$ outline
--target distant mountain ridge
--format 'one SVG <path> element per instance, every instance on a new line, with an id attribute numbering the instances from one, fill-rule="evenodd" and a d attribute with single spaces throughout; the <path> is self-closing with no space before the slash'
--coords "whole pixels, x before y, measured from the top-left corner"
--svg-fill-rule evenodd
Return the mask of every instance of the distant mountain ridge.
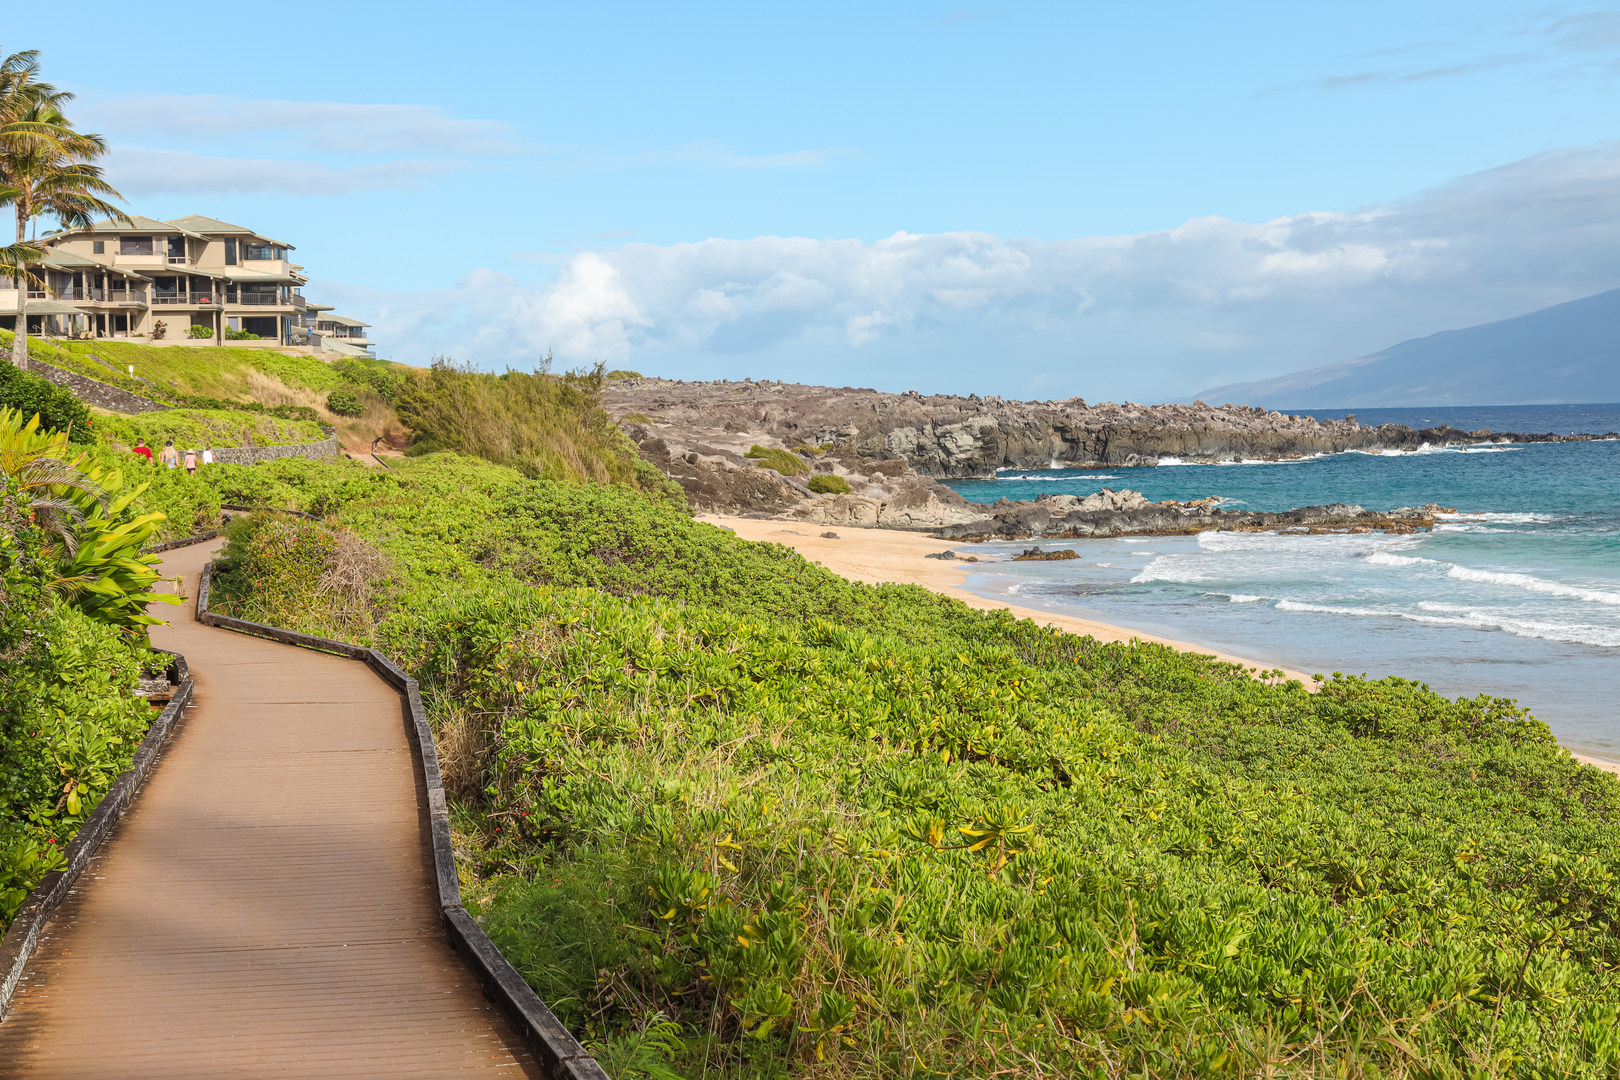
<path id="1" fill-rule="evenodd" d="M 1320 408 L 1593 403 L 1620 402 L 1620 288 L 1508 319 L 1405 341 L 1375 354 L 1300 371 L 1273 379 L 1217 386 L 1196 396 L 1211 403 L 1230 402 L 1274 408 Z"/>

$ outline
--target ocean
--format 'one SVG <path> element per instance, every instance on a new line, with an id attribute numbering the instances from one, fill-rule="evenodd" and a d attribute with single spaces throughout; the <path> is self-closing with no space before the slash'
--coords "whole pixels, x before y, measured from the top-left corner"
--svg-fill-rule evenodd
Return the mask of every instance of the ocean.
<path id="1" fill-rule="evenodd" d="M 969 588 L 1031 607 L 1079 615 L 1310 672 L 1401 676 L 1422 681 L 1448 696 L 1487 694 L 1518 699 L 1573 748 L 1620 761 L 1620 441 L 1418 450 L 1399 454 L 1344 453 L 1292 462 L 1007 471 L 994 480 L 949 482 L 962 496 L 978 502 L 1132 488 L 1155 500 L 1221 497 L 1226 507 L 1273 511 L 1342 501 L 1380 510 L 1431 503 L 1457 509 L 1431 532 L 1402 536 L 1376 534 L 1316 536 L 1209 532 L 1190 537 L 1135 537 L 1041 543 L 1076 549 L 1079 561 L 992 564 L 970 579 Z M 1361 422 L 1541 433 L 1620 431 L 1620 406 L 1551 406 L 1353 410 Z M 1028 542 L 971 545 L 961 551 L 1011 553 Z M 1298 410 L 1327 420 L 1346 411 Z"/>

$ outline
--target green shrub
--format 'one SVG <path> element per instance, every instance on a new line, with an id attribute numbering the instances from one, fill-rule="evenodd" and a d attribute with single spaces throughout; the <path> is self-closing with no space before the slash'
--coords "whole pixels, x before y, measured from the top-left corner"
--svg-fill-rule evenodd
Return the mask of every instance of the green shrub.
<path id="1" fill-rule="evenodd" d="M 762 447 L 756 444 L 743 456 L 757 461 L 763 467 L 777 472 L 782 475 L 789 476 L 807 475 L 810 471 L 810 466 L 790 452 L 777 448 Z"/>
<path id="2" fill-rule="evenodd" d="M 351 417 L 361 415 L 363 409 L 358 396 L 351 388 L 340 388 L 330 392 L 326 399 L 326 408 L 335 415 Z"/>
<path id="3" fill-rule="evenodd" d="M 70 441 L 83 444 L 95 441 L 94 424 L 89 411 L 70 391 L 53 383 L 34 373 L 21 370 L 4 359 L 0 359 L 0 408 L 14 408 L 27 417 L 39 415 L 43 428 L 69 432 Z"/>
<path id="4" fill-rule="evenodd" d="M 260 335 L 238 328 L 228 328 L 225 335 L 227 340 L 260 340 Z"/>
<path id="5" fill-rule="evenodd" d="M 332 363 L 331 368 L 339 376 L 357 388 L 369 390 L 387 403 L 393 404 L 401 384 L 401 376 L 397 367 L 389 362 L 372 358 L 346 357 Z"/>
<path id="6" fill-rule="evenodd" d="M 470 459 L 436 454 L 384 474 L 311 461 L 269 475 L 260 493 L 314 506 L 387 553 L 395 569 L 368 637 L 423 682 L 452 794 L 468 899 L 496 940 L 575 1032 L 617 1056 L 663 1017 L 684 1032 L 666 1046 L 676 1075 L 992 1075 L 1013 1067 L 1039 1075 L 1464 1075 L 1484 1060 L 1533 1063 L 1545 1075 L 1609 1077 L 1620 1064 L 1620 992 L 1611 978 L 1620 913 L 1620 782 L 1563 755 L 1545 726 L 1506 700 L 1441 698 L 1415 682 L 1333 677 L 1315 694 L 1155 644 L 1101 644 L 905 586 L 854 585 L 776 545 L 751 544 L 622 488 L 538 481 Z M 294 540 L 326 553 L 321 532 L 294 525 L 255 573 L 298 581 L 244 594 L 308 629 L 329 616 Z"/>
<path id="7" fill-rule="evenodd" d="M 28 893 L 46 873 L 64 866 L 62 852 L 130 759 L 151 718 L 151 706 L 133 694 L 140 667 L 154 663 L 142 639 L 95 620 L 63 603 L 49 585 L 57 575 L 43 546 L 45 538 L 22 505 L 21 495 L 6 476 L 0 475 L 0 694 L 0 933 L 4 930 Z"/>
<path id="8" fill-rule="evenodd" d="M 403 381 L 396 404 L 401 419 L 415 431 L 411 455 L 453 450 L 514 468 L 530 477 L 637 484 L 636 451 L 600 406 L 602 370 L 557 376 L 509 371 L 499 376 L 477 371 L 442 356 L 425 372 L 417 371 Z"/>
<path id="9" fill-rule="evenodd" d="M 209 326 L 197 324 L 193 324 L 188 329 L 188 337 L 201 340 L 211 339 L 214 335 L 213 329 Z"/>
<path id="10" fill-rule="evenodd" d="M 630 370 L 618 369 L 605 372 L 604 378 L 611 380 L 618 380 L 645 377 L 639 372 Z"/>
<path id="11" fill-rule="evenodd" d="M 817 494 L 848 494 L 852 490 L 844 478 L 830 474 L 817 474 L 810 479 L 807 486 L 811 492 Z"/>
<path id="12" fill-rule="evenodd" d="M 650 419 L 646 414 L 638 412 L 627 413 L 619 419 L 621 423 L 639 423 L 643 424 L 650 423 Z"/>

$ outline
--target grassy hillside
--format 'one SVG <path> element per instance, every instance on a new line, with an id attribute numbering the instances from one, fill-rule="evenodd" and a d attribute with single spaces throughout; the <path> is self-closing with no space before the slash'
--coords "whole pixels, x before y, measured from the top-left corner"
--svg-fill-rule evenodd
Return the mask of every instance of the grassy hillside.
<path id="1" fill-rule="evenodd" d="M 215 408 L 234 402 L 309 408 L 321 422 L 336 429 L 344 444 L 359 449 L 368 447 L 376 436 L 403 447 L 406 439 L 388 395 L 377 391 L 400 368 L 385 361 L 350 358 L 330 364 L 313 356 L 228 346 L 187 347 L 154 345 L 112 340 L 73 341 L 29 339 L 31 357 L 168 405 Z M 342 388 L 357 390 L 362 410 L 358 416 L 339 415 L 327 408 L 327 395 Z M 0 346 L 9 347 L 10 331 L 0 331 Z"/>
<path id="2" fill-rule="evenodd" d="M 908 587 L 852 585 L 774 545 L 750 544 L 624 488 L 541 481 L 474 459 L 432 454 L 382 474 L 348 463 L 285 462 L 210 476 L 249 497 L 324 514 L 324 523 L 261 515 L 236 526 L 219 600 L 246 616 L 378 644 L 422 680 L 455 804 L 468 895 L 499 944 L 616 1076 L 1613 1076 L 1620 1067 L 1620 782 L 1563 755 L 1544 726 L 1504 700 L 1445 700 L 1412 682 L 1330 678 L 1320 692 L 1255 682 L 1205 657 L 1063 635 Z"/>
<path id="3" fill-rule="evenodd" d="M 173 439 L 177 446 L 198 448 L 210 446 L 246 447 L 284 445 L 315 442 L 326 436 L 317 422 L 284 419 L 267 415 L 235 410 L 176 409 L 135 415 L 109 414 L 97 418 L 94 428 L 102 438 L 133 446 L 137 438 L 144 438 L 149 446 L 161 447 L 166 439 Z"/>

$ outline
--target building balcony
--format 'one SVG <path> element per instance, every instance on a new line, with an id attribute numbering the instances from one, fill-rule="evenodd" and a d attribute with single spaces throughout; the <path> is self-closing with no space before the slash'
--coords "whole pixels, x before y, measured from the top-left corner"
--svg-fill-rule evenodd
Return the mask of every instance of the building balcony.
<path id="1" fill-rule="evenodd" d="M 241 293 L 235 300 L 227 300 L 227 306 L 279 307 L 296 308 L 296 304 L 289 299 L 277 296 L 246 293 Z"/>
<path id="2" fill-rule="evenodd" d="M 147 302 L 145 289 L 75 288 L 58 289 L 58 299 L 71 303 L 106 303 L 145 306 Z"/>
<path id="3" fill-rule="evenodd" d="M 152 306 L 163 306 L 167 305 L 217 307 L 221 306 L 221 297 L 216 293 L 202 293 L 194 292 L 171 294 L 154 293 L 151 300 Z"/>

